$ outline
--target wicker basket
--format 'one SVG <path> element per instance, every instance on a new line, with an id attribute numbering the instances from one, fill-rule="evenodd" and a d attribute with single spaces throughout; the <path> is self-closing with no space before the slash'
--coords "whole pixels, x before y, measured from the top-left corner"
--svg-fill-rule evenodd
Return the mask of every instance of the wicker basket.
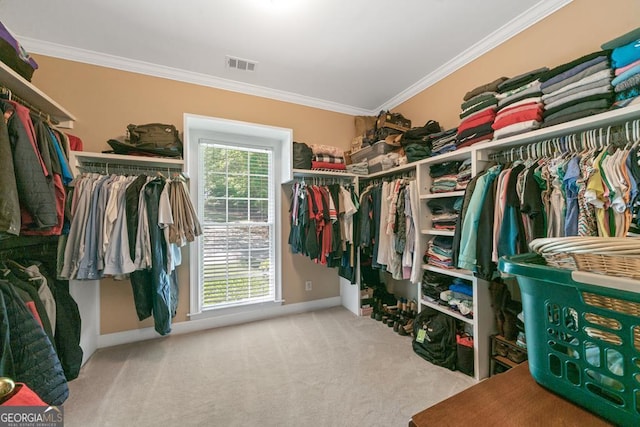
<path id="1" fill-rule="evenodd" d="M 532 250 L 540 254 L 550 266 L 572 270 L 576 270 L 629 278 L 640 280 L 640 238 L 592 237 L 565 237 L 563 238 L 543 238 L 533 240 L 529 245 Z"/>

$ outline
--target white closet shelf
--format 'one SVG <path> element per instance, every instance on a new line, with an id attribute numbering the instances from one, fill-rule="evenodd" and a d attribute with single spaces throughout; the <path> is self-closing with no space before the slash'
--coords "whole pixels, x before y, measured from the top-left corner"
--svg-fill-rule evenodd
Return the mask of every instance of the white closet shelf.
<path id="1" fill-rule="evenodd" d="M 474 277 L 472 272 L 468 270 L 462 269 L 449 269 L 437 267 L 429 264 L 423 264 L 422 268 L 429 271 L 436 272 L 441 274 L 468 280 L 472 280 Z"/>
<path id="2" fill-rule="evenodd" d="M 422 234 L 429 235 L 449 236 L 452 237 L 454 236 L 454 231 L 445 230 L 427 229 L 422 229 L 421 232 Z"/>
<path id="3" fill-rule="evenodd" d="M 431 157 L 426 158 L 419 161 L 419 163 L 428 165 L 441 163 L 449 161 L 456 161 L 463 160 L 467 159 L 471 157 L 471 152 L 476 146 L 471 146 L 469 147 L 465 147 L 454 151 Z"/>
<path id="4" fill-rule="evenodd" d="M 425 194 L 420 196 L 420 199 L 431 199 L 444 198 L 453 197 L 464 196 L 465 192 L 465 190 L 461 190 L 459 191 L 448 192 L 440 193 L 435 193 Z"/>
<path id="5" fill-rule="evenodd" d="M 293 174 L 294 178 L 297 177 L 338 177 L 353 178 L 360 175 L 351 174 L 353 173 L 335 171 L 337 172 L 306 169 L 293 169 Z"/>
<path id="6" fill-rule="evenodd" d="M 73 123 L 76 119 L 72 114 L 51 98 L 2 62 L 0 62 L 0 82 L 15 95 L 25 101 L 45 114 L 48 114 L 54 121 L 58 122 L 58 126 L 68 128 L 73 128 Z"/>
<path id="7" fill-rule="evenodd" d="M 421 300 L 421 304 L 432 308 L 448 315 L 471 325 L 475 324 L 474 323 L 474 319 L 467 318 L 458 312 L 447 307 L 430 301 L 423 298 Z"/>
<path id="8" fill-rule="evenodd" d="M 471 147 L 474 151 L 500 151 L 506 148 L 514 147 L 542 141 L 558 137 L 578 133 L 590 129 L 605 127 L 622 123 L 628 120 L 638 119 L 640 116 L 640 104 L 636 104 L 610 111 L 567 122 L 552 126 L 493 141 L 476 144 Z"/>
<path id="9" fill-rule="evenodd" d="M 153 167 L 161 167 L 182 168 L 184 164 L 184 159 L 151 157 L 141 156 L 124 155 L 105 153 L 100 153 L 80 151 L 72 151 L 71 155 L 80 161 L 120 164 L 129 165 L 141 165 Z"/>
<path id="10" fill-rule="evenodd" d="M 362 177 L 370 178 L 383 177 L 388 175 L 392 175 L 396 174 L 400 172 L 411 170 L 416 168 L 417 162 L 412 162 L 389 169 L 378 172 L 372 173 Z"/>

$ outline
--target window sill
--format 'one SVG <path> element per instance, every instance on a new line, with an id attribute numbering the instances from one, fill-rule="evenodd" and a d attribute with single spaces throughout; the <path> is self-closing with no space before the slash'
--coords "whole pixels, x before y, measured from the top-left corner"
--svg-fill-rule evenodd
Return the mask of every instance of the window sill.
<path id="1" fill-rule="evenodd" d="M 283 299 L 278 301 L 272 301 L 252 303 L 221 308 L 208 308 L 198 313 L 192 313 L 188 314 L 190 320 L 196 320 L 220 317 L 229 317 L 245 315 L 245 314 L 257 312 L 266 311 L 282 306 L 285 301 Z"/>

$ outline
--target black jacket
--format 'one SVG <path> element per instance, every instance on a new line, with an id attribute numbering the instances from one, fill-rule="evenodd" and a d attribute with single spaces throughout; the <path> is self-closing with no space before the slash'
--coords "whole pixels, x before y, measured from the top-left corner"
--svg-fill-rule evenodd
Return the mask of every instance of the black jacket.
<path id="1" fill-rule="evenodd" d="M 0 280 L 0 347 L 2 351 L 0 358 L 0 376 L 5 376 L 11 378 L 15 381 L 24 383 L 30 388 L 47 404 L 57 406 L 62 404 L 67 399 L 69 392 L 67 382 L 61 365 L 57 355 L 48 337 L 16 293 L 11 284 L 4 280 Z"/>

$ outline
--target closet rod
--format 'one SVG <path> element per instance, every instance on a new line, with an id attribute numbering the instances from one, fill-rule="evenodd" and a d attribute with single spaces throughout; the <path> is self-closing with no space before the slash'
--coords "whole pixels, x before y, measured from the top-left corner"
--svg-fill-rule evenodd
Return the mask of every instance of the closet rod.
<path id="1" fill-rule="evenodd" d="M 490 154 L 488 159 L 496 161 L 505 158 L 515 159 L 516 155 L 522 159 L 527 158 L 538 157 L 543 153 L 555 152 L 560 151 L 564 152 L 581 150 L 590 145 L 595 144 L 601 147 L 610 146 L 623 146 L 629 143 L 640 141 L 640 120 L 634 120 L 619 124 L 613 125 L 606 128 L 602 127 L 561 136 L 534 142 L 530 142 L 526 144 Z"/>
<path id="2" fill-rule="evenodd" d="M 38 114 L 41 118 L 46 118 L 47 122 L 48 122 L 58 126 L 59 122 L 51 117 L 50 114 L 45 112 L 34 106 L 27 101 L 21 98 L 16 95 L 8 88 L 4 86 L 0 86 L 0 95 L 5 99 L 16 102 L 26 107 L 32 112 Z"/>
<path id="3" fill-rule="evenodd" d="M 178 165 L 156 166 L 147 165 L 141 166 L 137 165 L 113 163 L 106 161 L 95 161 L 91 162 L 83 161 L 78 167 L 81 171 L 105 174 L 116 173 L 130 175 L 149 174 L 160 173 L 169 175 L 178 175 L 185 179 L 187 179 L 182 172 L 182 167 Z"/>

